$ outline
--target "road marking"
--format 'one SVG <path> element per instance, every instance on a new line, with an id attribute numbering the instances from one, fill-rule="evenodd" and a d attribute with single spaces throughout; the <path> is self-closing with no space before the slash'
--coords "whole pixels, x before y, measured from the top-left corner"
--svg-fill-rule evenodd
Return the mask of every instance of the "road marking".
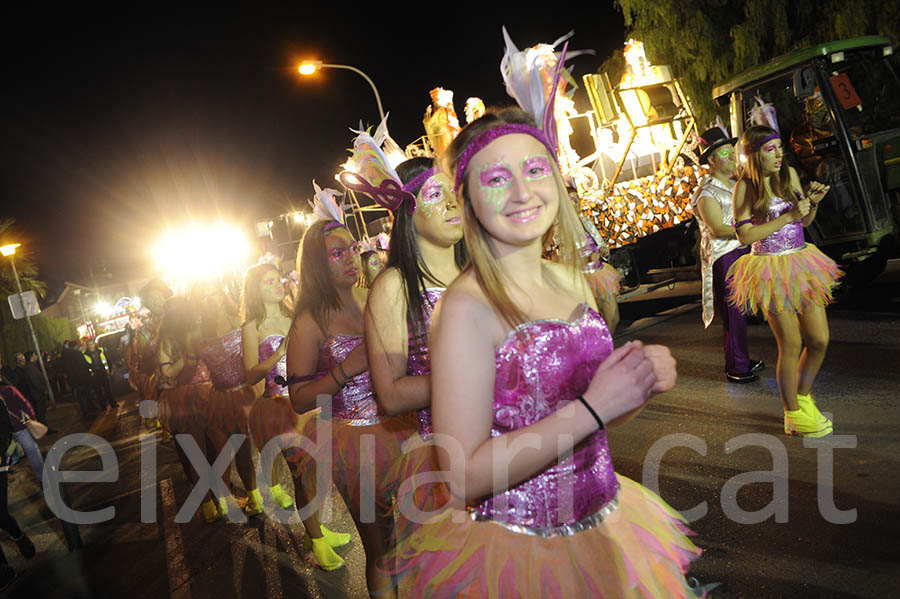
<path id="1" fill-rule="evenodd" d="M 191 599 L 190 579 L 186 568 L 183 543 L 179 527 L 175 521 L 175 516 L 177 512 L 171 479 L 167 478 L 160 481 L 160 492 L 162 500 L 163 514 L 163 527 L 170 593 L 171 599 Z"/>

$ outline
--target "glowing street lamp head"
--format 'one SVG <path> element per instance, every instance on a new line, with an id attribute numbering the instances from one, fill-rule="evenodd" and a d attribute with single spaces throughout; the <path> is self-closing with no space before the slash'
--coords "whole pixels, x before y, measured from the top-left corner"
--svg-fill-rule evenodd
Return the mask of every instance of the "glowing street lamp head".
<path id="1" fill-rule="evenodd" d="M 321 61 L 307 60 L 302 62 L 298 69 L 299 73 L 303 75 L 310 75 L 314 74 L 317 69 L 321 66 L 322 62 Z"/>
<path id="2" fill-rule="evenodd" d="M 21 243 L 13 243 L 0 246 L 0 254 L 7 257 L 15 254 L 16 248 L 20 247 Z"/>

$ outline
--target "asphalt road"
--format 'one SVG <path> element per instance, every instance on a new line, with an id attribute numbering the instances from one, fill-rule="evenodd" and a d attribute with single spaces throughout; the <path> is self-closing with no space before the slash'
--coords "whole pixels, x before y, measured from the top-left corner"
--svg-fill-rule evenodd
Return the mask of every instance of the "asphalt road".
<path id="1" fill-rule="evenodd" d="M 879 598 L 900 596 L 900 473 L 900 405 L 900 265 L 892 262 L 886 274 L 864 292 L 853 293 L 829 311 L 832 344 L 813 391 L 823 411 L 833 415 L 835 436 L 814 442 L 784 436 L 774 376 L 776 345 L 766 324 L 751 325 L 749 332 L 751 355 L 768 363 L 759 382 L 737 386 L 724 381 L 720 331 L 716 325 L 704 331 L 695 299 L 674 293 L 654 300 L 623 305 L 618 342 L 633 338 L 669 345 L 678 361 L 679 380 L 675 390 L 655 398 L 638 417 L 609 433 L 616 471 L 656 489 L 676 509 L 692 514 L 697 544 L 705 550 L 690 572 L 703 582 L 722 581 L 717 598 Z M 89 431 L 111 443 L 120 473 L 114 482 L 89 481 L 69 484 L 74 506 L 78 510 L 117 509 L 111 521 L 79 527 L 84 548 L 68 551 L 59 522 L 46 505 L 27 465 L 18 466 L 10 485 L 10 508 L 38 545 L 38 555 L 28 562 L 20 557 L 11 541 L 3 540 L 3 549 L 21 576 L 4 594 L 11 597 L 104 597 L 206 599 L 225 597 L 365 597 L 362 550 L 350 519 L 336 493 L 329 523 L 337 530 L 355 532 L 352 544 L 341 551 L 350 567 L 326 574 L 307 563 L 300 523 L 285 527 L 260 517 L 244 525 L 203 522 L 199 515 L 186 524 L 175 524 L 175 514 L 190 492 L 170 443 L 157 446 L 156 488 L 147 487 L 146 496 L 156 498 L 156 522 L 141 523 L 140 422 L 132 395 L 118 414 L 108 414 L 92 422 Z M 41 443 L 45 450 L 65 434 L 86 430 L 72 403 L 51 410 L 50 422 L 62 433 Z M 101 460 L 95 451 L 83 447 L 70 450 L 62 460 L 66 470 L 100 471 Z"/>

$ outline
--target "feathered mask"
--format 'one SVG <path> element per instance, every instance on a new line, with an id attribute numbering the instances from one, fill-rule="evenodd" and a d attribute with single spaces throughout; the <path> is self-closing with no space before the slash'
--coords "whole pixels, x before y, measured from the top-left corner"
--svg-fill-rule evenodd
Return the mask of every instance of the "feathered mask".
<path id="1" fill-rule="evenodd" d="M 345 223 L 345 216 L 343 208 L 343 194 L 337 190 L 328 188 L 321 189 L 313 179 L 313 185 L 315 193 L 313 200 L 309 201 L 317 220 L 329 220 L 334 221 L 342 225 Z M 336 200 L 340 196 L 340 204 Z"/>
<path id="2" fill-rule="evenodd" d="M 411 214 L 415 211 L 415 196 L 405 189 L 398 175 L 388 161 L 381 147 L 387 136 L 386 117 L 373 136 L 362 130 L 351 130 L 358 135 L 354 141 L 351 161 L 356 171 L 346 170 L 340 174 L 341 183 L 347 188 L 367 195 L 384 208 L 395 213 L 405 200 L 409 200 L 407 211 Z"/>

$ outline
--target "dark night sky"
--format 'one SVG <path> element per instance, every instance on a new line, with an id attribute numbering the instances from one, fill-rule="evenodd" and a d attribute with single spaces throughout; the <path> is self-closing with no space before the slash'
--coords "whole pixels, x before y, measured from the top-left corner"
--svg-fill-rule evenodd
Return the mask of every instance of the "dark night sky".
<path id="1" fill-rule="evenodd" d="M 306 56 L 356 66 L 371 76 L 381 93 L 392 136 L 403 146 L 424 133 L 420 119 L 429 102 L 428 91 L 438 85 L 453 90 L 461 120 L 465 98 L 476 94 L 488 103 L 510 103 L 498 72 L 503 46 L 500 28 L 505 23 L 519 48 L 552 41 L 574 28 L 571 49 L 596 49 L 597 55 L 574 58 L 570 64 L 578 81 L 623 43 L 623 20 L 610 5 L 579 12 L 566 7 L 548 16 L 521 7 L 527 18 L 465 17 L 465 5 L 422 4 L 429 12 L 443 5 L 458 18 L 428 16 L 416 27 L 409 11 L 394 19 L 347 17 L 355 11 L 315 16 L 257 8 L 228 12 L 156 8 L 144 16 L 86 12 L 20 15 L 3 14 L 4 91 L 2 96 L 2 166 L 0 182 L 4 214 L 16 217 L 23 243 L 34 251 L 45 279 L 84 280 L 87 263 L 105 260 L 113 270 L 144 257 L 147 245 L 162 224 L 192 215 L 247 221 L 279 214 L 311 197 L 311 179 L 329 186 L 352 141 L 351 126 L 378 123 L 373 93 L 361 76 L 333 69 L 301 80 L 294 67 Z M 580 110 L 588 107 L 583 91 L 577 98 Z"/>

